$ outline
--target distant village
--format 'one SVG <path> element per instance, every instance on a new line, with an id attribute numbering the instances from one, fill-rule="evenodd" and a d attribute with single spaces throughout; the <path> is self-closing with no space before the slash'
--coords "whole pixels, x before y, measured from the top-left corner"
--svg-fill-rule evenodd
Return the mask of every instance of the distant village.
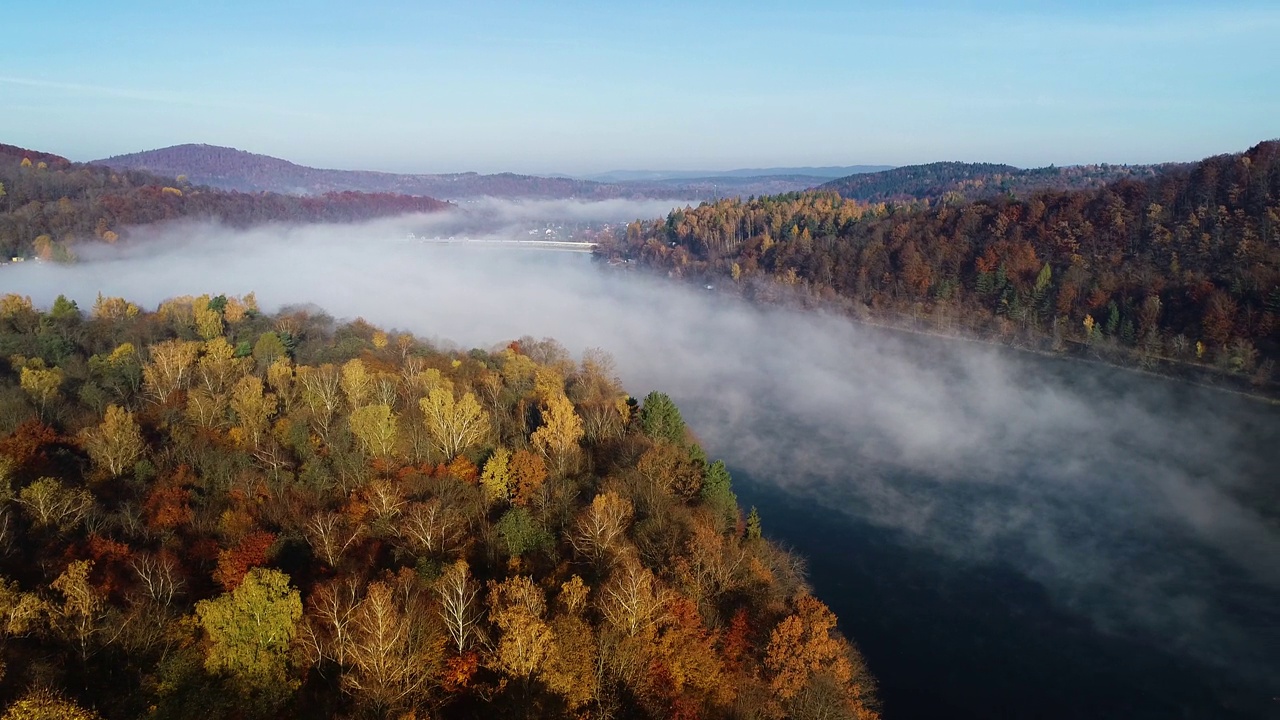
<path id="1" fill-rule="evenodd" d="M 624 225 L 618 223 L 544 222 L 520 230 L 518 235 L 504 229 L 489 231 L 481 229 L 460 230 L 450 234 L 439 232 L 407 232 L 402 241 L 424 243 L 460 243 L 536 247 L 544 249 L 574 250 L 586 253 L 592 250 L 601 236 L 611 235 L 615 229 Z"/>

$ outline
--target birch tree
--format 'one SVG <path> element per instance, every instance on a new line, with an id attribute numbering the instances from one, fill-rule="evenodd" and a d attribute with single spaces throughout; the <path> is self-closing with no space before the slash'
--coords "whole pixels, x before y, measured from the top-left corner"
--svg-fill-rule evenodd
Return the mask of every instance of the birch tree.
<path id="1" fill-rule="evenodd" d="M 117 477 L 130 467 L 142 456 L 145 446 L 140 427 L 134 418 L 132 413 L 113 404 L 108 406 L 102 422 L 97 426 L 81 432 L 80 439 L 92 461 L 111 477 Z"/>
<path id="2" fill-rule="evenodd" d="M 473 394 L 468 391 L 456 401 L 452 391 L 438 386 L 419 401 L 427 432 L 435 448 L 446 460 L 450 460 L 468 448 L 478 443 L 488 435 L 490 427 L 488 414 L 483 410 Z"/>

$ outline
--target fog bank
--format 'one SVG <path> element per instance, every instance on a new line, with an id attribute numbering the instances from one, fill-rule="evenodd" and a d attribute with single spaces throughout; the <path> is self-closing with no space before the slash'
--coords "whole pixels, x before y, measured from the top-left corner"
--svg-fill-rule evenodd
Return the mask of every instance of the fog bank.
<path id="1" fill-rule="evenodd" d="M 392 240 L 446 219 L 424 216 L 357 226 L 269 227 L 239 233 L 204 224 L 141 232 L 126 248 L 98 248 L 77 265 L 25 264 L 0 270 L 0 291 L 27 294 L 46 307 L 61 292 L 89 308 L 98 293 L 124 296 L 150 308 L 174 294 L 255 293 L 263 309 L 312 302 L 339 318 L 357 318 L 465 347 L 491 347 L 524 335 L 554 337 L 575 353 L 596 346 L 613 354 L 626 388 L 637 396 L 656 388 L 672 394 L 711 454 L 758 477 L 885 528 L 962 562 L 1004 562 L 1046 587 L 1055 600 L 1108 632 L 1143 635 L 1171 651 L 1261 677 L 1280 677 L 1278 630 L 1239 606 L 1273 607 L 1280 594 L 1280 529 L 1245 501 L 1274 478 L 1273 452 L 1280 434 L 1275 412 L 1237 413 L 1233 404 L 1210 403 L 1170 382 L 1127 382 L 1119 373 L 1071 368 L 964 343 L 941 343 L 858 328 L 839 317 L 752 307 L 718 292 L 604 267 L 584 257 L 526 250 L 423 245 Z M 618 201 L 606 207 L 487 204 L 483 233 L 499 236 L 544 218 L 606 219 L 655 216 L 667 207 Z"/>

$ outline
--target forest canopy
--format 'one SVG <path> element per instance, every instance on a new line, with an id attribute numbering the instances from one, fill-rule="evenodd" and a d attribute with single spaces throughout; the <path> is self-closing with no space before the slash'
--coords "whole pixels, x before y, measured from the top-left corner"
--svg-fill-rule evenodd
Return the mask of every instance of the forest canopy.
<path id="1" fill-rule="evenodd" d="M 823 191 L 721 201 L 673 210 L 665 219 L 633 223 L 597 250 L 601 258 L 632 261 L 680 276 L 719 279 L 749 295 L 768 300 L 790 297 L 841 305 L 866 320 L 948 333 L 963 333 L 1047 350 L 1082 349 L 1128 363 L 1212 367 L 1268 387 L 1280 354 L 1280 141 L 1269 141 L 1240 154 L 1218 156 L 1142 180 L 1124 179 L 1097 189 L 1036 192 L 1018 200 L 1008 195 L 939 204 L 864 202 Z"/>
<path id="2" fill-rule="evenodd" d="M 439 349 L 412 336 L 297 309 L 263 314 L 252 297 L 175 297 L 149 312 L 121 298 L 101 297 L 88 309 L 60 297 L 48 310 L 9 294 L 0 298 L 0 705 L 9 717 L 411 717 L 415 716 L 877 718 L 873 679 L 830 611 L 806 586 L 801 562 L 763 539 L 758 512 L 744 518 L 723 462 L 709 462 L 670 398 L 657 391 L 637 402 L 622 389 L 605 354 L 590 350 L 577 360 L 553 341 L 524 338 L 490 350 Z"/>
<path id="3" fill-rule="evenodd" d="M 896 168 L 879 172 L 850 175 L 820 185 L 816 190 L 836 192 L 844 198 L 870 202 L 909 202 L 918 201 L 950 203 L 1001 196 L 1027 196 L 1042 189 L 1059 191 L 1093 189 L 1124 179 L 1135 180 L 1150 178 L 1178 168 L 1178 164 L 1128 166 L 1124 165 L 1085 165 L 1023 169 L 1008 165 L 987 163 L 938 162 Z"/>

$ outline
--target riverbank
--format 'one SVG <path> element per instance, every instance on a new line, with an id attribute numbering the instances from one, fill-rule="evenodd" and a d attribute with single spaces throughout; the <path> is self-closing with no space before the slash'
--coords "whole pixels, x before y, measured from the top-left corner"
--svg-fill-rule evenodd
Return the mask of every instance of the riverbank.
<path id="1" fill-rule="evenodd" d="M 844 298 L 819 296 L 803 287 L 789 286 L 767 279 L 757 279 L 747 283 L 724 283 L 725 278 L 718 276 L 675 276 L 666 272 L 668 278 L 702 286 L 711 292 L 733 295 L 760 307 L 776 306 L 837 314 L 858 325 L 877 329 L 1009 350 L 1049 358 L 1054 358 L 1125 371 L 1141 376 L 1160 378 L 1233 395 L 1272 405 L 1280 405 L 1280 381 L 1266 373 L 1244 374 L 1216 366 L 1163 355 L 1144 355 L 1106 338 L 1090 343 L 1038 333 L 1026 326 L 1013 328 L 1011 333 L 996 337 L 971 330 L 948 331 L 927 314 L 905 316 L 898 313 L 879 312 Z M 632 263 L 609 268 L 625 272 L 638 270 L 658 275 L 653 269 Z"/>

